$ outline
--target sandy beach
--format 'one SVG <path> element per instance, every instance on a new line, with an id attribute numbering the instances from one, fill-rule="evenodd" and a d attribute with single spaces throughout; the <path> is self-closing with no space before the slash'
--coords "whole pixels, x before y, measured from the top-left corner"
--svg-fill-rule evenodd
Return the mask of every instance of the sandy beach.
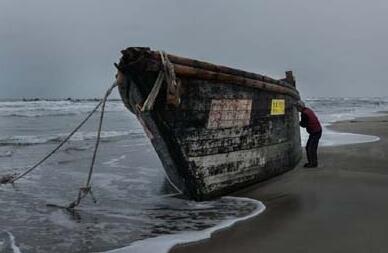
<path id="1" fill-rule="evenodd" d="M 237 193 L 236 196 L 247 197 L 262 201 L 267 207 L 266 211 L 260 215 L 247 221 L 241 222 L 230 228 L 213 234 L 211 239 L 193 244 L 175 247 L 171 252 L 175 253 L 206 252 L 318 252 L 388 252 L 388 204 L 386 200 L 388 195 L 388 157 L 385 153 L 388 149 L 388 116 L 383 115 L 379 117 L 365 118 L 336 123 L 329 128 L 339 131 L 379 136 L 381 140 L 377 142 L 331 147 L 324 147 L 319 149 L 320 165 L 318 169 L 306 169 L 302 167 L 304 159 L 296 169 L 280 176 Z"/>

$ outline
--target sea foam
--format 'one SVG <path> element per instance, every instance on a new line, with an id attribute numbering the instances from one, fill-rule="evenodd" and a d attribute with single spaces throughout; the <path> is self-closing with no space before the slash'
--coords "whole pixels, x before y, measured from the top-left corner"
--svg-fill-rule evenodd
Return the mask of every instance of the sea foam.
<path id="1" fill-rule="evenodd" d="M 19 146 L 52 143 L 58 143 L 62 141 L 67 137 L 68 133 L 57 133 L 59 134 L 45 135 L 32 135 L 14 136 L 10 136 L 0 137 L 0 146 L 19 145 Z M 117 137 L 126 136 L 130 135 L 132 137 L 145 137 L 143 131 L 139 130 L 133 130 L 129 131 L 101 131 L 101 140 L 108 140 Z M 77 132 L 71 137 L 70 141 L 77 141 L 92 140 L 96 139 L 97 133 L 98 132 L 93 131 L 89 132 Z"/>
<path id="2" fill-rule="evenodd" d="M 376 136 L 351 133 L 347 133 L 334 131 L 327 128 L 328 127 L 323 127 L 322 136 L 322 137 L 320 141 L 320 146 L 336 146 L 353 144 L 362 143 L 375 142 L 380 140 L 380 138 Z M 305 129 L 301 130 L 301 137 L 302 145 L 305 146 L 309 137 L 305 130 L 303 130 Z"/>
<path id="3" fill-rule="evenodd" d="M 172 248 L 178 245 L 182 245 L 200 241 L 211 238 L 212 234 L 218 231 L 228 228 L 232 226 L 238 222 L 246 220 L 254 217 L 262 213 L 266 208 L 262 202 L 252 199 L 247 198 L 229 197 L 222 197 L 225 199 L 236 199 L 240 200 L 249 201 L 256 204 L 256 209 L 250 214 L 246 216 L 238 218 L 234 218 L 228 219 L 223 221 L 217 225 L 207 229 L 200 231 L 187 231 L 176 234 L 164 235 L 139 241 L 134 242 L 129 246 L 113 250 L 107 251 L 104 253 L 143 253 L 154 252 L 165 253 L 169 252 Z"/>
<path id="4" fill-rule="evenodd" d="M 336 122 L 343 121 L 353 120 L 360 117 L 369 117 L 383 115 L 377 112 L 388 110 L 388 98 L 310 98 L 306 100 L 306 104 L 314 110 L 318 116 L 323 126 L 322 137 L 320 141 L 320 146 L 336 146 L 361 143 L 375 142 L 380 140 L 378 136 L 350 133 L 340 132 L 329 129 L 328 127 Z M 301 135 L 302 145 L 305 146 L 309 135 L 306 133 L 305 129 L 301 129 Z"/>
<path id="5" fill-rule="evenodd" d="M 0 234 L 5 236 L 0 236 L 4 238 L 0 238 L 0 252 L 10 252 L 10 250 L 14 253 L 21 253 L 21 251 L 17 245 L 16 244 L 16 240 L 13 234 L 7 231 L 4 231 L 4 232 Z"/>
<path id="6" fill-rule="evenodd" d="M 58 116 L 75 115 L 79 115 L 88 113 L 93 110 L 97 103 L 96 101 L 70 101 L 64 100 L 60 101 L 46 101 L 18 101 L 0 102 L 0 116 L 11 117 L 29 117 Z M 108 101 L 105 111 L 108 112 L 126 112 L 125 108 L 121 101 Z"/>

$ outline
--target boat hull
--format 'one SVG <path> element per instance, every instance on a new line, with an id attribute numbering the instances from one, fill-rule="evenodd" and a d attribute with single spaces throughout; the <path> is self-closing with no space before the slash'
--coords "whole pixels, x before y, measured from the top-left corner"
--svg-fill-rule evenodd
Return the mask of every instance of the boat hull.
<path id="1" fill-rule="evenodd" d="M 144 111 L 139 110 L 152 89 L 158 74 L 157 68 L 161 65 L 150 56 L 140 60 L 131 52 L 130 60 L 124 56 L 119 65 L 119 90 L 124 103 L 137 117 L 142 124 L 158 155 L 169 178 L 173 185 L 188 196 L 197 200 L 204 200 L 227 194 L 255 183 L 271 178 L 295 167 L 301 157 L 301 148 L 298 113 L 294 105 L 298 98 L 297 92 L 279 92 L 275 89 L 265 89 L 239 82 L 234 83 L 228 79 L 222 79 L 218 77 L 208 78 L 203 74 L 188 75 L 176 73 L 180 83 L 179 104 L 169 105 L 166 96 L 166 83 L 163 84 L 152 110 Z M 236 78 L 245 78 L 242 74 Z"/>

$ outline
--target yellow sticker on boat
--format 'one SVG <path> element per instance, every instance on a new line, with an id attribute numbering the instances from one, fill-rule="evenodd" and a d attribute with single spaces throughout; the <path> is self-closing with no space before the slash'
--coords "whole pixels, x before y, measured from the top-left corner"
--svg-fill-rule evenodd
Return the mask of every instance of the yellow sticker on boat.
<path id="1" fill-rule="evenodd" d="M 285 113 L 285 100 L 283 99 L 272 99 L 271 111 L 271 115 L 284 115 Z"/>

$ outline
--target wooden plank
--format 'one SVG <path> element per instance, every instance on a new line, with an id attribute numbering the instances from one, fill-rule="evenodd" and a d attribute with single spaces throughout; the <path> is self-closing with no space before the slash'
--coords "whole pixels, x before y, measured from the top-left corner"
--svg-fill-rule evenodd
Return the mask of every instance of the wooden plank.
<path id="1" fill-rule="evenodd" d="M 277 80 L 264 76 L 227 67 L 172 55 L 168 55 L 168 56 L 174 67 L 176 75 L 179 77 L 185 77 L 223 82 L 228 84 L 232 84 L 251 87 L 259 89 L 271 91 L 289 95 L 299 99 L 299 94 L 293 85 L 283 81 Z M 151 70 L 158 71 L 162 68 L 160 56 L 159 52 L 153 51 L 148 48 L 128 48 L 122 51 L 123 56 L 119 66 L 120 71 L 124 71 L 128 68 L 135 68 L 142 71 Z"/>
<path id="2" fill-rule="evenodd" d="M 252 79 L 234 75 L 210 71 L 187 66 L 179 65 L 174 64 L 176 74 L 178 77 L 182 77 L 213 81 L 243 86 L 250 87 L 272 92 L 289 95 L 297 99 L 300 99 L 299 93 L 294 89 L 288 87 L 275 84 L 263 81 Z"/>
<path id="3" fill-rule="evenodd" d="M 180 65 L 189 66 L 200 69 L 207 70 L 214 72 L 224 73 L 227 74 L 236 75 L 252 79 L 264 81 L 275 84 L 287 86 L 292 87 L 289 83 L 281 80 L 277 80 L 266 76 L 250 72 L 245 71 L 224 66 L 220 65 L 213 64 L 208 62 L 191 59 L 171 54 L 166 54 L 172 63 Z M 155 51 L 149 51 L 153 59 L 160 61 L 160 56 L 159 52 Z M 286 74 L 290 72 L 292 71 L 287 71 Z"/>

